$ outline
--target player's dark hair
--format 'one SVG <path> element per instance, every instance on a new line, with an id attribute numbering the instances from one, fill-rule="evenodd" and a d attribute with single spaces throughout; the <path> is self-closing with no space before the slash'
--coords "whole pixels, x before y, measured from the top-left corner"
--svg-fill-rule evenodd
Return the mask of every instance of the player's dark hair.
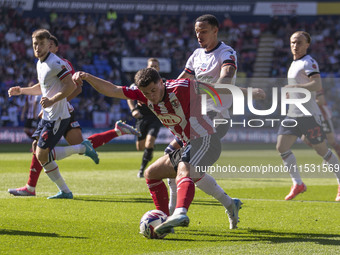
<path id="1" fill-rule="evenodd" d="M 219 23 L 217 19 L 214 15 L 208 14 L 206 14 L 201 16 L 196 19 L 195 23 L 198 22 L 208 22 L 208 24 L 209 24 L 218 28 L 219 28 Z"/>
<path id="2" fill-rule="evenodd" d="M 311 38 L 310 34 L 304 31 L 298 31 L 293 34 L 298 34 L 303 35 L 306 39 L 308 44 L 312 43 L 311 42 Z"/>
<path id="3" fill-rule="evenodd" d="M 56 47 L 57 46 L 58 48 L 59 43 L 57 38 L 53 35 L 50 36 L 50 41 L 51 39 L 54 43 Z"/>
<path id="4" fill-rule="evenodd" d="M 137 87 L 147 87 L 151 82 L 157 83 L 161 78 L 158 72 L 153 68 L 146 68 L 139 70 L 136 74 L 134 79 Z"/>
<path id="5" fill-rule="evenodd" d="M 35 38 L 39 40 L 48 39 L 50 39 L 51 35 L 49 31 L 45 29 L 37 29 L 39 30 L 35 30 L 32 34 L 32 38 Z"/>

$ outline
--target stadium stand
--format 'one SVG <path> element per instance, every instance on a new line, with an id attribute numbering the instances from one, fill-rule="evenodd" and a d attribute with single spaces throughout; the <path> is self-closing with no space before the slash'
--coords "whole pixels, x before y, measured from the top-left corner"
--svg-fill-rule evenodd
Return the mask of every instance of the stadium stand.
<path id="1" fill-rule="evenodd" d="M 6 119 L 9 102 L 17 106 L 19 116 L 22 106 L 23 98 L 19 97 L 15 99 L 8 98 L 7 93 L 8 88 L 15 85 L 25 86 L 30 81 L 35 80 L 35 65 L 33 53 L 31 46 L 31 32 L 38 28 L 47 28 L 60 40 L 59 54 L 72 62 L 76 70 L 82 70 L 112 81 L 117 84 L 131 84 L 131 74 L 123 73 L 119 65 L 121 57 L 145 57 L 170 58 L 172 63 L 172 73 L 163 76 L 167 78 L 175 78 L 182 70 L 187 59 L 194 49 L 198 47 L 193 28 L 194 17 L 183 15 L 149 15 L 112 13 L 108 16 L 104 14 L 86 14 L 74 15 L 52 12 L 48 16 L 44 14 L 32 16 L 27 16 L 18 8 L 10 8 L 2 7 L 0 14 L 0 70 L 2 74 L 0 78 L 1 126 L 17 124 Z M 299 23 L 296 16 L 281 18 L 275 17 L 271 19 L 249 22 L 245 22 L 228 15 L 221 17 L 220 39 L 233 47 L 239 54 L 239 64 L 238 77 L 285 77 L 290 57 L 289 42 L 289 36 L 293 30 L 302 29 L 309 31 L 314 39 L 311 47 L 313 56 L 319 61 L 323 77 L 340 77 L 340 18 L 326 18 L 320 17 L 308 23 Z M 92 126 L 91 114 L 94 110 L 99 111 L 111 111 L 106 107 L 98 102 L 102 101 L 111 106 L 113 116 L 117 117 L 117 112 L 122 112 L 121 117 L 127 117 L 129 109 L 125 105 L 111 99 L 101 97 L 88 85 L 83 88 L 82 96 L 72 102 L 77 108 L 77 118 L 83 120 L 82 124 L 86 126 Z M 335 103 L 333 93 L 338 93 L 339 85 L 331 88 L 326 88 L 326 94 L 335 116 L 339 116 L 340 105 Z"/>

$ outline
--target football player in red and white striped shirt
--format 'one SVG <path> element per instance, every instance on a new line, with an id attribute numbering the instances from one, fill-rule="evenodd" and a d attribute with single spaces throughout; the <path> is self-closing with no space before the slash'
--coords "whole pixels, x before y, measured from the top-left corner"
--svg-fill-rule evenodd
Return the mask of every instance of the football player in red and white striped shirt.
<path id="1" fill-rule="evenodd" d="M 181 148 L 163 156 L 150 165 L 145 172 L 145 178 L 157 210 L 161 210 L 169 216 L 169 211 L 168 204 L 169 200 L 166 186 L 162 179 L 167 178 L 176 178 L 177 184 L 177 201 L 176 208 L 172 216 L 168 217 L 167 221 L 156 228 L 155 230 L 158 234 L 169 233 L 173 227 L 182 226 L 188 226 L 189 220 L 186 214 L 189 207 L 194 197 L 195 189 L 193 178 L 199 178 L 200 173 L 195 172 L 197 166 L 209 166 L 215 162 L 219 157 L 221 150 L 221 146 L 220 139 L 214 127 L 211 119 L 207 116 L 201 114 L 201 97 L 196 94 L 196 82 L 188 79 L 169 80 L 164 83 L 156 70 L 152 68 L 146 68 L 138 71 L 135 77 L 135 83 L 138 88 L 121 87 L 84 72 L 78 72 L 73 75 L 73 80 L 80 85 L 84 79 L 95 89 L 106 96 L 124 99 L 138 100 L 146 104 L 169 130 L 183 142 L 184 146 Z"/>

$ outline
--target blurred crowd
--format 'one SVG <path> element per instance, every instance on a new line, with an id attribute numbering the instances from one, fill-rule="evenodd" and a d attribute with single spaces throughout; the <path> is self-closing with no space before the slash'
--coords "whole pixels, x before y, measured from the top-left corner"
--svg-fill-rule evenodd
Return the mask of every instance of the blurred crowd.
<path id="1" fill-rule="evenodd" d="M 120 61 L 122 57 L 143 57 L 170 58 L 172 65 L 172 74 L 161 74 L 166 78 L 176 78 L 183 69 L 186 61 L 193 51 L 198 47 L 193 25 L 196 17 L 191 17 L 184 14 L 178 15 L 145 15 L 137 14 L 126 15 L 117 13 L 113 10 L 109 10 L 106 14 L 92 14 L 80 13 L 76 15 L 67 13 L 52 13 L 32 16 L 28 16 L 19 8 L 2 8 L 0 15 L 0 117 L 0 126 L 15 126 L 24 124 L 17 120 L 25 100 L 24 96 L 12 98 L 8 98 L 7 93 L 8 88 L 15 85 L 26 86 L 31 81 L 36 82 L 35 60 L 31 44 L 31 33 L 37 28 L 46 28 L 59 39 L 59 55 L 70 60 L 76 70 L 84 70 L 119 85 L 128 85 L 132 83 L 133 74 L 123 73 L 120 67 Z M 291 19 L 290 30 L 283 26 L 282 21 L 268 23 L 252 22 L 234 22 L 230 16 L 225 15 L 221 20 L 219 36 L 227 44 L 234 48 L 238 53 L 238 77 L 252 77 L 257 48 L 261 33 L 273 33 L 277 38 L 275 42 L 276 49 L 273 63 L 272 76 L 276 77 L 285 76 L 290 59 L 289 46 L 289 36 L 291 31 L 295 30 L 298 26 L 309 31 L 314 39 L 312 46 L 313 54 L 320 64 L 320 68 L 325 75 L 339 74 L 339 61 L 340 53 L 339 46 L 340 24 L 339 20 L 321 18 L 312 24 L 298 23 Z M 83 126 L 93 126 L 93 112 L 107 112 L 111 120 L 109 126 L 113 124 L 118 118 L 133 122 L 128 107 L 124 100 L 118 100 L 104 97 L 95 92 L 90 86 L 84 86 L 82 94 L 72 101 L 76 110 L 77 118 Z"/>

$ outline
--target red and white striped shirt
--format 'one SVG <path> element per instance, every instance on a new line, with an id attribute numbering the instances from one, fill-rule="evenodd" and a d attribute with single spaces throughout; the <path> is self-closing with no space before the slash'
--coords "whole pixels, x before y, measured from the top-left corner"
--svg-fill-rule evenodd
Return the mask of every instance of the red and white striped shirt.
<path id="1" fill-rule="evenodd" d="M 192 139 L 194 139 L 208 135 L 216 132 L 211 119 L 207 116 L 201 114 L 201 96 L 196 94 L 196 84 L 193 80 L 187 79 L 179 79 L 175 80 L 167 80 L 165 83 L 165 94 L 163 100 L 157 104 L 152 104 L 143 94 L 138 88 L 123 87 L 123 91 L 125 96 L 133 100 L 139 100 L 146 104 L 153 113 L 159 118 L 163 125 L 169 129 L 173 134 L 179 138 L 186 144 Z"/>
<path id="2" fill-rule="evenodd" d="M 40 95 L 28 95 L 26 98 L 26 103 L 28 108 L 27 115 L 27 119 L 37 119 L 40 111 L 41 109 L 41 105 L 39 104 L 41 97 Z"/>

